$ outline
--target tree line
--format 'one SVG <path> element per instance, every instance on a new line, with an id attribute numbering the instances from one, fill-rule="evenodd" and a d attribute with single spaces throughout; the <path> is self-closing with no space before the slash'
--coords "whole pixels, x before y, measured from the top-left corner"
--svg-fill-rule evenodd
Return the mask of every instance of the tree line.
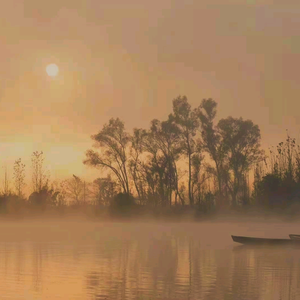
<path id="1" fill-rule="evenodd" d="M 230 116 L 216 121 L 217 111 L 217 103 L 212 99 L 203 99 L 197 107 L 192 108 L 186 96 L 180 96 L 173 100 L 172 111 L 165 120 L 152 119 L 148 129 L 134 128 L 132 133 L 127 132 L 123 121 L 118 118 L 111 118 L 100 131 L 91 137 L 94 142 L 93 148 L 86 151 L 85 165 L 99 169 L 100 177 L 91 182 L 87 182 L 75 175 L 67 180 L 50 183 L 49 176 L 43 166 L 44 157 L 42 152 L 33 152 L 32 157 L 32 192 L 26 200 L 23 192 L 25 185 L 25 166 L 19 158 L 14 165 L 14 192 L 8 191 L 7 184 L 0 198 L 0 204 L 7 203 L 9 199 L 29 204 L 35 207 L 58 207 L 88 205 L 105 207 L 115 203 L 128 202 L 150 207 L 184 207 L 188 206 L 204 211 L 234 207 L 260 206 L 265 208 L 286 207 L 300 200 L 300 149 L 295 140 L 288 135 L 286 141 L 280 143 L 267 154 L 261 147 L 261 135 L 259 127 L 250 120 Z M 254 183 L 249 180 L 251 171 L 254 175 Z"/>
<path id="2" fill-rule="evenodd" d="M 155 119 L 151 121 L 149 129 L 135 128 L 131 136 L 125 129 L 124 122 L 117 118 L 111 118 L 98 134 L 92 136 L 97 150 L 87 150 L 85 164 L 107 171 L 114 175 L 117 184 L 123 192 L 127 194 L 134 193 L 141 204 L 168 206 L 179 204 L 184 205 L 214 205 L 221 207 L 230 205 L 235 206 L 246 200 L 249 194 L 247 178 L 251 167 L 263 160 L 264 153 L 260 146 L 261 137 L 259 127 L 250 120 L 230 117 L 220 120 L 216 124 L 217 104 L 213 99 L 203 99 L 199 106 L 193 109 L 185 96 L 173 99 L 173 111 L 166 120 L 162 121 Z"/>

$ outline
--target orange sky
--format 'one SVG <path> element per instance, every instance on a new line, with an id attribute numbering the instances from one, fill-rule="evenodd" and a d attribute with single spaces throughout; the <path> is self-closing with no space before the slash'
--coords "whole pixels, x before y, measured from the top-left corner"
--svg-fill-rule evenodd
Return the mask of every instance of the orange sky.
<path id="1" fill-rule="evenodd" d="M 0 143 L 1 164 L 10 164 L 20 156 L 27 165 L 29 173 L 31 151 L 43 150 L 54 178 L 75 174 L 92 179 L 97 175 L 82 164 L 84 153 L 92 144 L 90 135 L 95 133 L 112 117 L 121 117 L 129 130 L 135 127 L 147 127 L 152 118 L 164 119 L 171 112 L 172 100 L 180 94 L 186 95 L 193 106 L 197 106 L 203 98 L 214 98 L 219 104 L 218 117 L 234 116 L 252 119 L 261 128 L 264 147 L 274 145 L 284 137 L 287 128 L 294 137 L 299 138 L 300 106 L 300 2 L 292 0 L 279 1 L 275 0 L 204 0 L 198 1 L 166 0 L 154 1 L 134 0 L 54 0 L 50 1 L 30 0 L 1 1 L 0 8 Z M 59 77 L 52 81 L 44 70 L 49 63 L 56 63 L 60 69 Z"/>

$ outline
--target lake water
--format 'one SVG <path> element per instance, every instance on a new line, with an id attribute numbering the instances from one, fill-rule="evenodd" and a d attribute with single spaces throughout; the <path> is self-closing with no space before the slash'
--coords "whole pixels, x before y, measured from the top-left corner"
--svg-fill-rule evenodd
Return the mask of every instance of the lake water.
<path id="1" fill-rule="evenodd" d="M 300 299 L 300 249 L 283 247 L 271 248 L 239 246 L 231 241 L 230 234 L 268 237 L 287 237 L 289 233 L 300 233 L 300 224 L 272 223 L 232 223 L 226 222 L 212 223 L 208 222 L 202 223 L 102 223 L 78 221 L 60 222 L 55 221 L 33 222 L 0 222 L 0 299 L 65 299 L 98 299 L 216 299 L 271 300 Z"/>

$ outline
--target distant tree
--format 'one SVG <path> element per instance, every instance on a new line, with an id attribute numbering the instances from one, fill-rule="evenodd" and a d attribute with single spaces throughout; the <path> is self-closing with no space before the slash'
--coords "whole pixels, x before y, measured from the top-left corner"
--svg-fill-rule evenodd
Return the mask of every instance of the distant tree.
<path id="1" fill-rule="evenodd" d="M 74 204 L 80 204 L 85 203 L 89 200 L 90 192 L 87 185 L 85 181 L 84 181 L 79 177 L 75 175 L 70 179 L 66 180 L 64 183 L 64 188 L 66 195 L 67 198 L 71 200 Z"/>
<path id="2" fill-rule="evenodd" d="M 295 148 L 295 179 L 298 185 L 300 185 L 300 145 L 297 145 Z"/>
<path id="3" fill-rule="evenodd" d="M 267 207 L 281 206 L 283 203 L 285 199 L 283 199 L 281 191 L 282 184 L 282 180 L 281 179 L 278 175 L 274 174 L 266 174 L 266 175 L 262 177 L 260 181 L 256 183 L 256 199 L 258 202 L 258 204 Z"/>
<path id="4" fill-rule="evenodd" d="M 134 197 L 132 195 L 123 193 L 119 193 L 114 197 L 112 205 L 115 205 L 121 208 L 122 207 L 129 207 L 134 205 L 135 204 Z"/>
<path id="5" fill-rule="evenodd" d="M 12 214 L 18 213 L 24 208 L 25 204 L 25 203 L 24 199 L 22 199 L 15 194 L 11 193 L 7 193 L 9 194 L 1 194 L 0 197 L 0 212 L 7 213 L 14 213 Z"/>
<path id="6" fill-rule="evenodd" d="M 28 200 L 30 204 L 39 209 L 44 210 L 48 207 L 52 207 L 57 205 L 57 201 L 59 193 L 59 191 L 55 191 L 51 189 L 46 185 L 44 185 L 44 187 L 38 191 L 34 191 L 29 197 Z"/>
<path id="7" fill-rule="evenodd" d="M 67 206 L 67 194 L 65 186 L 65 181 L 53 181 L 51 185 L 51 190 L 56 194 L 55 201 L 55 206 L 59 208 L 63 208 Z"/>
<path id="8" fill-rule="evenodd" d="M 199 212 L 206 213 L 207 213 L 213 210 L 214 206 L 214 201 L 215 195 L 210 191 L 203 191 L 203 197 L 202 195 L 201 200 L 198 204 L 198 206 Z"/>
<path id="9" fill-rule="evenodd" d="M 296 147 L 296 140 L 293 138 L 291 138 L 288 133 L 285 142 L 280 142 L 276 147 L 276 149 L 270 149 L 270 155 L 268 160 L 269 164 L 269 170 L 272 174 L 276 174 L 286 183 L 284 184 L 289 184 L 293 185 L 297 180 L 297 172 L 299 171 L 298 167 L 299 157 L 299 147 L 300 146 Z"/>
<path id="10" fill-rule="evenodd" d="M 45 190 L 46 187 L 48 187 L 49 179 L 49 175 L 45 169 L 44 166 L 44 158 L 42 150 L 41 152 L 35 151 L 32 155 L 31 162 L 32 160 L 32 179 L 33 191 L 36 192 L 40 192 L 41 190 Z"/>
<path id="11" fill-rule="evenodd" d="M 92 150 L 88 150 L 86 153 L 86 159 L 84 160 L 84 164 L 88 165 L 102 169 L 111 171 L 116 177 L 119 183 L 122 188 L 123 192 L 130 193 L 129 185 L 128 168 L 127 162 L 128 160 L 128 154 L 127 152 L 130 141 L 130 136 L 125 130 L 124 123 L 118 118 L 111 118 L 108 123 L 104 125 L 101 131 L 97 134 L 92 136 L 92 139 L 95 140 L 95 147 L 100 149 L 100 154 Z"/>
<path id="12" fill-rule="evenodd" d="M 10 185 L 7 169 L 6 165 L 4 168 L 5 171 L 4 172 L 3 188 L 3 194 L 6 195 L 10 195 L 11 193 Z"/>
<path id="13" fill-rule="evenodd" d="M 87 204 L 88 203 L 90 198 L 90 194 L 89 183 L 87 183 L 84 179 L 83 184 L 83 191 L 82 200 L 83 204 Z"/>
<path id="14" fill-rule="evenodd" d="M 282 208 L 294 203 L 299 202 L 300 198 L 299 171 L 299 145 L 296 145 L 296 140 L 287 134 L 286 140 L 281 142 L 275 147 L 269 148 L 269 154 L 264 161 L 264 168 L 256 166 L 255 172 L 254 189 L 252 197 L 255 202 L 262 205 L 272 207 L 278 206 Z"/>
<path id="15" fill-rule="evenodd" d="M 262 161 L 258 163 L 257 162 L 254 168 L 254 174 L 253 189 L 251 197 L 253 204 L 258 204 L 258 199 L 260 195 L 260 182 L 261 182 L 263 177 L 265 174 L 265 169 Z"/>
<path id="16" fill-rule="evenodd" d="M 16 193 L 20 199 L 21 198 L 23 197 L 23 189 L 25 186 L 25 164 L 22 163 L 21 158 L 20 158 L 14 162 L 14 172 L 13 176 L 14 178 L 14 182 Z"/>
<path id="17" fill-rule="evenodd" d="M 108 206 L 111 202 L 112 199 L 116 196 L 117 192 L 117 185 L 112 179 L 109 175 L 105 178 L 97 178 L 93 183 L 93 193 L 96 204 L 101 205 Z"/>
<path id="18" fill-rule="evenodd" d="M 135 202 L 134 197 L 130 194 L 122 193 L 118 193 L 113 199 L 110 206 L 110 212 L 114 215 L 121 217 L 122 216 L 128 216 L 133 212 L 132 210 L 135 206 Z"/>

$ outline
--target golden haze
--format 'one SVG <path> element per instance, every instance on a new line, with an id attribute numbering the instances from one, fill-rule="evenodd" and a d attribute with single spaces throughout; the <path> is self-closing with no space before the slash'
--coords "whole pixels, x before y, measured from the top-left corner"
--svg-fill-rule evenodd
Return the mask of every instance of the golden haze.
<path id="1" fill-rule="evenodd" d="M 7 37 L 0 40 L 0 86 L 1 162 L 10 163 L 20 156 L 29 167 L 31 151 L 43 150 L 54 175 L 62 178 L 74 173 L 92 179 L 96 172 L 81 165 L 85 150 L 91 146 L 90 135 L 95 133 L 112 117 L 121 117 L 129 130 L 135 127 L 147 127 L 152 118 L 165 119 L 171 110 L 172 100 L 179 95 L 187 95 L 190 103 L 195 107 L 204 98 L 212 97 L 219 103 L 218 118 L 229 116 L 248 118 L 261 127 L 264 148 L 275 144 L 284 137 L 286 128 L 298 139 L 298 133 L 300 104 L 299 100 L 300 26 L 296 26 L 300 16 L 300 3 L 288 1 L 277 4 L 267 0 L 256 1 L 248 4 L 233 0 L 225 3 L 219 0 L 189 1 L 127 1 L 125 6 L 122 0 L 110 1 L 83 1 L 75 0 L 71 2 L 54 0 L 46 3 L 35 0 L 19 1 L 5 1 L 5 9 L 0 9 L 0 35 Z M 55 62 L 61 68 L 57 80 L 50 80 L 44 70 L 49 61 Z"/>

